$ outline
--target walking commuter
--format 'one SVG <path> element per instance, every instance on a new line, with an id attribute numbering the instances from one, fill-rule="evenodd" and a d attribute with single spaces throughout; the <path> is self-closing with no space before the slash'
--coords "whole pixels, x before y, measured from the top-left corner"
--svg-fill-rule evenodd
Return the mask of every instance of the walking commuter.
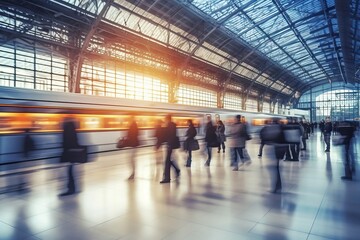
<path id="1" fill-rule="evenodd" d="M 326 144 L 326 147 L 325 152 L 330 152 L 330 140 L 332 129 L 332 124 L 330 120 L 330 117 L 328 117 L 327 116 L 326 121 L 324 125 L 324 131 L 323 129 L 324 135 L 324 140 Z"/>
<path id="2" fill-rule="evenodd" d="M 344 138 L 344 142 L 343 142 L 345 149 L 345 159 L 343 160 L 344 164 L 344 168 L 345 172 L 344 176 L 341 177 L 341 179 L 346 180 L 352 180 L 352 176 L 355 171 L 355 164 L 354 155 L 352 147 L 352 140 L 354 135 L 355 129 L 354 125 L 350 122 L 345 122 L 343 123 L 338 125 L 338 131 Z"/>
<path id="3" fill-rule="evenodd" d="M 191 119 L 190 118 L 187 122 L 188 124 L 188 128 L 186 133 L 186 137 L 187 147 L 188 155 L 186 165 L 186 167 L 191 167 L 192 159 L 192 152 L 191 145 L 194 141 L 194 139 L 197 134 L 197 132 L 195 128 Z"/>
<path id="4" fill-rule="evenodd" d="M 290 123 L 282 127 L 286 129 L 286 130 L 290 130 L 291 133 L 295 135 L 291 136 L 293 139 L 294 137 L 294 141 L 291 142 L 286 149 L 285 161 L 299 161 L 300 149 L 300 140 L 303 139 L 304 131 L 305 133 L 303 126 L 299 123 L 298 123 L 296 119 L 292 119 L 294 120 Z"/>
<path id="5" fill-rule="evenodd" d="M 139 145 L 138 135 L 139 133 L 138 127 L 134 115 L 131 115 L 130 120 L 130 125 L 127 134 L 126 140 L 129 147 L 132 147 L 132 149 L 130 149 L 130 162 L 132 170 L 132 172 L 128 179 L 130 180 L 134 179 L 135 175 L 136 165 L 135 157 L 136 159 L 137 148 Z"/>
<path id="6" fill-rule="evenodd" d="M 75 120 L 69 117 L 68 117 L 64 119 L 63 126 L 62 142 L 63 152 L 63 156 L 66 156 L 71 157 L 68 155 L 64 155 L 71 149 L 75 149 L 79 148 L 78 138 L 76 130 L 76 125 Z M 59 195 L 60 196 L 64 196 L 71 195 L 75 193 L 76 193 L 76 186 L 74 174 L 74 159 L 62 159 L 62 162 L 69 162 L 68 169 L 68 175 L 67 192 L 65 192 Z"/>
<path id="7" fill-rule="evenodd" d="M 258 157 L 262 157 L 263 149 L 265 145 L 265 142 L 262 140 L 261 139 L 259 150 Z M 260 133 L 261 135 L 261 130 Z"/>
<path id="8" fill-rule="evenodd" d="M 321 136 L 323 136 L 325 124 L 325 121 L 322 119 L 319 124 L 319 128 L 321 133 Z"/>
<path id="9" fill-rule="evenodd" d="M 239 170 L 239 163 L 241 161 L 240 166 L 244 164 L 249 164 L 252 162 L 249 160 L 245 160 L 244 153 L 245 145 L 247 138 L 248 134 L 247 131 L 247 127 L 245 123 L 241 123 L 241 115 L 236 115 L 234 121 L 234 122 L 230 127 L 228 141 L 228 146 L 230 147 L 231 155 L 231 166 L 234 166 L 233 170 L 235 171 Z M 238 159 L 239 156 L 240 160 L 239 162 Z"/>
<path id="10" fill-rule="evenodd" d="M 224 142 L 226 141 L 225 130 L 225 126 L 221 120 L 218 120 L 216 130 L 216 134 L 218 139 L 219 145 L 218 149 L 218 153 L 220 153 L 222 146 L 222 150 L 224 154 L 225 152 L 225 144 Z"/>
<path id="11" fill-rule="evenodd" d="M 210 166 L 210 164 L 212 157 L 212 148 L 215 147 L 219 147 L 218 139 L 217 138 L 216 133 L 216 129 L 212 122 L 211 116 L 209 114 L 207 117 L 207 121 L 208 121 L 205 127 L 205 137 L 206 147 L 208 155 L 207 161 L 205 162 L 205 166 Z"/>
<path id="12" fill-rule="evenodd" d="M 307 123 L 306 122 L 301 120 L 300 122 L 300 126 L 301 125 L 303 129 L 302 136 L 302 141 L 303 147 L 299 150 L 304 150 L 305 152 L 307 148 L 306 141 L 309 137 L 309 132 L 310 132 L 309 128 L 310 129 Z"/>
<path id="13" fill-rule="evenodd" d="M 173 166 L 176 172 L 176 176 L 179 177 L 180 175 L 180 170 L 175 161 L 173 160 L 171 154 L 172 156 L 173 149 L 178 148 L 178 143 L 179 145 L 176 129 L 176 124 L 172 121 L 172 117 L 171 115 L 167 115 L 165 119 L 166 123 L 166 127 L 164 131 L 166 132 L 165 139 L 164 139 L 167 144 L 166 155 L 165 163 L 163 180 L 159 182 L 162 183 L 169 183 L 171 179 L 170 174 L 171 166 Z"/>
<path id="14" fill-rule="evenodd" d="M 284 136 L 283 127 L 280 122 L 280 119 L 274 118 L 272 123 L 264 127 L 264 129 L 260 136 L 262 140 L 266 145 L 264 151 L 269 161 L 267 167 L 269 171 L 270 177 L 270 193 L 276 193 L 282 189 L 282 184 L 280 170 L 280 162 L 284 157 L 288 145 L 285 141 Z"/>
<path id="15" fill-rule="evenodd" d="M 154 135 L 156 139 L 155 147 L 156 157 L 156 163 L 159 163 L 161 158 L 162 161 L 161 152 L 162 152 L 160 147 L 164 141 L 164 131 L 162 127 L 162 121 L 159 119 L 158 119 L 155 126 L 155 133 Z"/>
<path id="16" fill-rule="evenodd" d="M 263 151 L 263 147 L 264 149 L 265 144 L 264 140 L 261 138 L 260 137 L 260 142 L 261 140 L 259 150 L 258 157 L 262 157 Z M 263 130 L 264 132 L 264 126 L 260 131 L 260 135 L 261 137 Z M 265 123 L 265 125 L 270 124 L 268 123 L 272 121 L 266 120 Z"/>
<path id="17" fill-rule="evenodd" d="M 24 130 L 24 135 L 22 144 L 23 158 L 25 161 L 28 160 L 31 154 L 31 152 L 35 150 L 35 143 L 33 138 L 31 135 L 29 127 Z M 20 191 L 24 190 L 26 189 L 27 181 L 28 183 L 27 178 L 25 174 L 20 174 L 18 175 L 18 179 L 17 190 Z"/>

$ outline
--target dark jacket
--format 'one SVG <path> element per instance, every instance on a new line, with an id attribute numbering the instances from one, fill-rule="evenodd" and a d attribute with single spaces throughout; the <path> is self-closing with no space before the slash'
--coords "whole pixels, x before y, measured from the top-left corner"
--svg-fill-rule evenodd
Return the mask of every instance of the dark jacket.
<path id="1" fill-rule="evenodd" d="M 265 144 L 286 144 L 286 142 L 284 136 L 284 126 L 280 124 L 269 124 L 271 125 L 267 125 L 260 131 L 260 135 L 261 141 Z"/>
<path id="2" fill-rule="evenodd" d="M 332 130 L 332 123 L 330 122 L 326 122 L 324 126 L 324 134 L 331 134 Z"/>
<path id="3" fill-rule="evenodd" d="M 344 126 L 339 126 L 338 130 L 341 135 L 345 137 L 344 142 L 344 144 L 349 144 L 351 140 L 351 139 L 354 135 L 355 129 L 356 128 L 350 125 L 346 125 Z"/>
<path id="4" fill-rule="evenodd" d="M 128 145 L 131 147 L 135 147 L 139 146 L 138 133 L 138 127 L 135 121 L 133 121 L 130 126 L 128 132 L 127 137 Z"/>
<path id="5" fill-rule="evenodd" d="M 177 139 L 176 124 L 173 122 L 169 122 L 165 129 L 165 140 L 167 143 L 169 147 L 174 148 L 177 144 Z"/>
<path id="6" fill-rule="evenodd" d="M 211 121 L 207 123 L 205 129 L 205 142 L 209 143 L 216 142 L 217 142 L 216 129 L 213 125 Z"/>
<path id="7" fill-rule="evenodd" d="M 219 142 L 224 142 L 226 141 L 225 130 L 225 125 L 223 124 L 221 124 L 217 126 L 216 131 L 216 132 Z"/>
<path id="8" fill-rule="evenodd" d="M 75 122 L 73 121 L 65 121 L 63 124 L 63 144 L 62 142 L 63 148 L 64 150 L 73 148 L 77 148 L 79 146 L 78 142 L 78 138 L 77 136 Z"/>
<path id="9" fill-rule="evenodd" d="M 192 125 L 190 125 L 186 133 L 186 138 L 187 136 L 186 140 L 193 140 L 194 138 L 197 134 L 197 132 L 194 126 Z"/>

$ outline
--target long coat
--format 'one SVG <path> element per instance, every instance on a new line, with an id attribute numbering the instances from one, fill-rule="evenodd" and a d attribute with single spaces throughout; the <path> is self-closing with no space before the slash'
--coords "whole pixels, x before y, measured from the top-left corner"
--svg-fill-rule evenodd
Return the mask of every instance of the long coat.
<path id="1" fill-rule="evenodd" d="M 205 142 L 210 143 L 217 142 L 216 130 L 215 125 L 214 127 L 211 121 L 210 121 L 206 124 L 205 131 Z"/>
<path id="2" fill-rule="evenodd" d="M 78 141 L 78 139 L 76 129 L 75 122 L 71 120 L 66 120 L 63 124 L 63 144 L 62 142 L 63 148 L 64 150 L 73 148 L 77 148 L 79 146 Z"/>
<path id="3" fill-rule="evenodd" d="M 247 137 L 247 128 L 245 124 L 240 123 L 236 123 L 232 125 L 231 124 L 228 136 L 227 143 L 228 147 L 233 147 L 231 148 L 239 147 L 244 148 L 245 146 L 246 141 Z"/>
<path id="4" fill-rule="evenodd" d="M 130 126 L 128 132 L 127 137 L 128 145 L 131 147 L 137 147 L 139 145 L 138 134 L 138 127 L 135 121 L 133 121 Z"/>
<path id="5" fill-rule="evenodd" d="M 165 138 L 165 142 L 166 140 L 167 144 L 170 148 L 174 148 L 177 144 L 177 137 L 176 124 L 173 122 L 169 122 L 165 129 L 165 134 L 166 132 Z"/>
<path id="6" fill-rule="evenodd" d="M 221 144 L 222 143 L 226 141 L 225 131 L 225 127 L 224 125 L 221 125 L 217 126 L 216 130 L 216 134 L 218 138 L 218 140 Z"/>

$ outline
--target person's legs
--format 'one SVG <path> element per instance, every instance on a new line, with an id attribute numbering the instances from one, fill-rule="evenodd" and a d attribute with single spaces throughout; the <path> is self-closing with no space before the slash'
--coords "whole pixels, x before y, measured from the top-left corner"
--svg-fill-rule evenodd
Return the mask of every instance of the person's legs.
<path id="1" fill-rule="evenodd" d="M 240 148 L 236 148 L 238 149 L 238 153 L 240 157 L 240 160 L 243 164 L 245 161 L 245 159 L 243 151 L 244 148 L 242 147 L 238 147 Z"/>
<path id="2" fill-rule="evenodd" d="M 324 136 L 324 140 L 326 144 L 326 150 L 325 151 L 329 152 L 330 150 L 330 134 L 325 134 Z"/>
<path id="3" fill-rule="evenodd" d="M 176 173 L 176 177 L 179 177 L 180 175 L 180 169 L 177 164 L 176 161 L 171 161 L 171 164 L 174 168 Z"/>
<path id="4" fill-rule="evenodd" d="M 282 189 L 282 185 L 280 172 L 280 168 L 279 163 L 280 163 L 279 159 L 275 159 L 277 160 L 276 171 L 276 183 L 275 187 L 274 192 L 276 192 Z"/>
<path id="5" fill-rule="evenodd" d="M 74 194 L 76 190 L 75 185 L 75 180 L 73 172 L 73 166 L 74 166 L 71 162 L 68 166 L 68 179 L 67 188 L 68 188 L 67 192 L 65 192 L 59 195 L 60 196 L 65 196 Z"/>
<path id="6" fill-rule="evenodd" d="M 166 155 L 164 171 L 164 175 L 163 180 L 159 183 L 165 183 L 170 182 L 170 174 L 171 160 L 172 148 L 168 146 L 167 147 L 167 151 Z"/>
<path id="7" fill-rule="evenodd" d="M 238 169 L 238 151 L 236 147 L 232 147 L 231 149 L 231 153 L 232 161 L 231 166 L 235 167 L 232 169 L 235 171 L 239 170 Z"/>
<path id="8" fill-rule="evenodd" d="M 342 179 L 347 180 L 352 180 L 352 173 L 350 161 L 350 151 L 349 153 L 350 147 L 350 143 L 348 142 L 346 142 L 344 146 L 345 146 L 345 154 L 344 165 L 345 175 L 341 177 Z"/>
<path id="9" fill-rule="evenodd" d="M 225 151 L 225 143 L 223 142 L 222 141 L 221 145 L 223 149 L 223 154 Z"/>
<path id="10" fill-rule="evenodd" d="M 210 164 L 212 156 L 212 148 L 208 146 L 207 147 L 208 158 L 205 164 L 206 166 L 210 166 Z"/>
<path id="11" fill-rule="evenodd" d="M 75 165 L 71 164 L 68 167 L 68 193 L 75 193 L 76 188 L 75 187 L 75 181 L 73 171 L 73 166 Z"/>
<path id="12" fill-rule="evenodd" d="M 290 144 L 286 147 L 286 151 L 285 160 L 291 161 L 292 159 L 293 161 L 293 155 L 291 153 L 291 149 Z"/>
<path id="13" fill-rule="evenodd" d="M 192 152 L 190 149 L 188 152 L 188 156 L 186 164 L 186 167 L 191 167 L 192 157 Z"/>
<path id="14" fill-rule="evenodd" d="M 298 161 L 299 159 L 299 153 L 297 147 L 296 149 L 296 144 L 290 144 L 290 151 L 292 156 L 292 160 L 294 161 Z"/>
<path id="15" fill-rule="evenodd" d="M 136 154 L 137 149 L 136 148 L 132 148 L 130 151 L 130 164 L 132 171 L 131 176 L 130 174 L 129 179 L 134 179 L 135 175 L 136 164 L 135 160 Z"/>
<path id="16" fill-rule="evenodd" d="M 264 145 L 262 142 L 260 145 L 259 152 L 258 156 L 261 157 L 262 155 Z"/>

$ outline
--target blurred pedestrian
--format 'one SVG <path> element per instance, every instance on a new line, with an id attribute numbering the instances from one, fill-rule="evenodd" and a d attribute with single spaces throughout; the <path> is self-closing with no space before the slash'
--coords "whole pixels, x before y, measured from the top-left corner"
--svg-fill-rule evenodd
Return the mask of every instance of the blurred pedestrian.
<path id="1" fill-rule="evenodd" d="M 346 180 L 352 180 L 352 176 L 355 171 L 355 163 L 353 150 L 352 141 L 354 134 L 355 130 L 355 126 L 350 122 L 345 122 L 343 123 L 338 125 L 338 131 L 341 135 L 343 138 L 343 142 L 345 150 L 345 156 L 343 160 L 344 164 L 344 168 L 345 172 L 344 176 L 341 177 L 341 179 Z"/>
<path id="2" fill-rule="evenodd" d="M 213 124 L 211 117 L 211 115 L 208 115 L 207 118 L 207 123 L 205 127 L 205 137 L 206 147 L 208 155 L 207 161 L 205 162 L 205 166 L 210 166 L 211 161 L 212 157 L 212 148 L 215 147 L 219 147 L 219 143 L 216 134 L 216 128 Z"/>
<path id="3" fill-rule="evenodd" d="M 322 119 L 319 124 L 319 129 L 321 133 L 321 136 L 323 136 L 324 132 L 325 123 L 324 119 Z"/>
<path id="4" fill-rule="evenodd" d="M 67 192 L 60 194 L 60 196 L 65 196 L 70 195 L 76 193 L 76 184 L 74 174 L 74 163 L 77 159 L 71 159 L 72 155 L 68 154 L 72 149 L 76 149 L 80 147 L 79 143 L 78 142 L 78 136 L 76 131 L 77 127 L 77 125 L 74 119 L 70 117 L 66 117 L 64 120 L 63 125 L 62 143 L 63 149 L 62 162 L 68 162 L 68 179 L 67 188 L 68 188 Z"/>
<path id="5" fill-rule="evenodd" d="M 165 117 L 166 126 L 164 131 L 166 132 L 165 139 L 166 144 L 167 142 L 166 148 L 167 146 L 166 152 L 166 156 L 165 163 L 163 180 L 159 182 L 162 184 L 165 183 L 169 183 L 171 179 L 170 174 L 171 166 L 173 166 L 176 172 L 176 176 L 179 177 L 180 175 L 180 170 L 176 163 L 172 158 L 172 154 L 173 150 L 179 147 L 179 140 L 177 136 L 176 124 L 172 121 L 172 117 L 170 114 Z"/>
<path id="6" fill-rule="evenodd" d="M 187 121 L 188 127 L 186 134 L 186 140 L 185 140 L 187 147 L 187 149 L 185 149 L 188 153 L 187 161 L 186 163 L 186 167 L 191 167 L 192 159 L 192 149 L 191 147 L 195 139 L 194 139 L 197 134 L 197 132 L 195 128 L 191 119 L 190 119 Z"/>
<path id="7" fill-rule="evenodd" d="M 132 170 L 132 172 L 128 179 L 131 180 L 135 178 L 136 163 L 135 159 L 136 159 L 137 148 L 139 145 L 139 140 L 138 138 L 139 132 L 135 117 L 134 115 L 131 115 L 130 120 L 130 125 L 128 130 L 126 139 L 127 143 L 128 146 L 132 148 L 130 151 L 130 162 Z"/>
<path id="8" fill-rule="evenodd" d="M 282 184 L 280 170 L 280 161 L 284 158 L 288 144 L 285 142 L 283 128 L 279 118 L 274 118 L 270 124 L 264 127 L 264 130 L 262 131 L 260 136 L 262 140 L 266 144 L 265 151 L 269 161 L 268 164 L 267 163 L 270 176 L 270 192 L 275 193 L 282 189 Z"/>
<path id="9" fill-rule="evenodd" d="M 249 135 L 248 136 L 247 128 L 246 124 L 241 122 L 241 115 L 236 115 L 234 121 L 234 122 L 230 127 L 228 141 L 228 146 L 230 147 L 231 155 L 231 166 L 234 166 L 233 170 L 235 171 L 239 170 L 239 162 L 240 162 L 241 165 L 246 164 L 250 164 L 252 160 L 245 160 L 244 152 L 245 146 L 245 144 L 247 140 Z M 240 160 L 241 161 L 237 161 L 239 156 Z"/>
<path id="10" fill-rule="evenodd" d="M 303 140 L 304 129 L 302 125 L 294 118 L 292 121 L 287 124 L 288 125 L 283 126 L 287 132 L 288 134 L 293 136 L 289 136 L 287 137 L 292 138 L 291 142 L 287 142 L 289 143 L 289 145 L 286 150 L 286 156 L 285 160 L 288 161 L 299 161 L 300 151 L 300 142 L 302 138 Z"/>
<path id="11" fill-rule="evenodd" d="M 219 145 L 218 149 L 218 153 L 220 153 L 221 149 L 221 147 L 224 154 L 225 152 L 225 143 L 226 139 L 225 132 L 225 126 L 221 120 L 219 120 L 217 121 L 216 134 L 218 139 Z"/>
<path id="12" fill-rule="evenodd" d="M 330 117 L 327 117 L 325 122 L 324 127 L 323 134 L 324 132 L 324 140 L 326 144 L 326 147 L 325 152 L 330 152 L 330 140 L 332 129 L 332 124 L 330 120 Z"/>
<path id="13" fill-rule="evenodd" d="M 302 148 L 300 150 L 306 151 L 307 147 L 306 141 L 308 140 L 309 136 L 310 129 L 309 126 L 306 121 L 301 120 L 300 123 L 301 127 L 303 128 L 302 135 Z"/>

